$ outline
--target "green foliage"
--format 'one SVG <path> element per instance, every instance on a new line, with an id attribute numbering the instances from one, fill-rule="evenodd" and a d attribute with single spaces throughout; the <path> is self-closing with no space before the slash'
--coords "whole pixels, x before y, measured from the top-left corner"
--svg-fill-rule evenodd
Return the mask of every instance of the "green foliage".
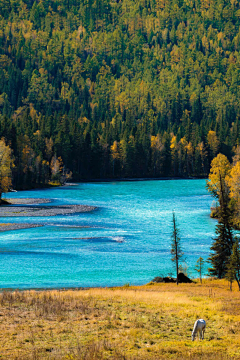
<path id="1" fill-rule="evenodd" d="M 208 261 L 210 262 L 212 266 L 209 270 L 209 274 L 212 276 L 216 276 L 221 279 L 226 276 L 227 268 L 231 254 L 233 245 L 235 241 L 233 233 L 233 215 L 229 207 L 229 199 L 228 190 L 226 186 L 225 182 L 220 175 L 219 182 L 219 208 L 218 215 L 219 213 L 218 223 L 216 227 L 216 237 L 210 249 L 212 252 L 209 257 Z"/>
<path id="2" fill-rule="evenodd" d="M 204 259 L 202 257 L 198 257 L 200 258 L 198 259 L 196 264 L 195 269 L 199 274 L 199 278 L 201 283 L 202 283 L 202 275 L 204 263 Z"/>
<path id="3" fill-rule="evenodd" d="M 237 1 L 214 0 L 204 1 L 151 0 L 144 2 L 97 0 L 84 1 L 76 0 L 19 1 L 13 0 L 0 0 L 0 137 L 4 136 L 13 149 L 16 160 L 16 171 L 14 175 L 14 185 L 20 187 L 35 183 L 45 183 L 50 179 L 49 168 L 51 162 L 46 147 L 46 141 L 53 140 L 53 151 L 73 173 L 75 179 L 116 177 L 207 176 L 209 165 L 218 152 L 230 157 L 233 148 L 240 140 L 239 116 L 240 112 L 240 7 Z M 22 140 L 23 136 L 31 146 L 31 155 L 28 159 L 27 169 L 22 159 Z M 118 152 L 118 158 L 111 150 L 114 145 Z"/>
<path id="4" fill-rule="evenodd" d="M 232 251 L 227 268 L 226 276 L 226 279 L 230 281 L 230 288 L 232 291 L 232 282 L 236 279 L 240 291 L 240 253 L 239 240 L 237 239 L 234 244 L 232 248 Z"/>
<path id="5" fill-rule="evenodd" d="M 183 252 L 181 248 L 180 238 L 179 233 L 178 227 L 177 227 L 175 214 L 173 211 L 173 229 L 171 247 L 171 253 L 172 257 L 171 260 L 175 263 L 176 269 L 176 282 L 178 286 L 179 263 L 184 253 Z"/>
<path id="6" fill-rule="evenodd" d="M 225 276 L 225 278 L 229 281 L 230 285 L 230 289 L 232 292 L 232 284 L 235 279 L 235 267 L 232 260 L 231 259 L 230 257 L 230 261 L 227 266 L 227 270 Z"/>

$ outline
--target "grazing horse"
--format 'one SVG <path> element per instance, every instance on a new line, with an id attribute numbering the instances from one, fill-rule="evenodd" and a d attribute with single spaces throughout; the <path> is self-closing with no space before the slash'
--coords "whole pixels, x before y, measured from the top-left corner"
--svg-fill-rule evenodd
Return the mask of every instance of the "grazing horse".
<path id="1" fill-rule="evenodd" d="M 192 341 L 194 341 L 195 337 L 197 334 L 198 333 L 199 333 L 199 337 L 200 341 L 202 339 L 203 341 L 204 337 L 204 334 L 206 326 L 206 324 L 205 320 L 201 319 L 197 319 L 195 323 L 193 328 L 192 335 Z"/>

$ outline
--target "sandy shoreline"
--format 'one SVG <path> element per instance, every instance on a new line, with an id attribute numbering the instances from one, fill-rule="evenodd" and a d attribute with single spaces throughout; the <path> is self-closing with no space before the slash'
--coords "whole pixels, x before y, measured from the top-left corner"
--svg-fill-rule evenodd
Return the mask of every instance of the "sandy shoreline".
<path id="1" fill-rule="evenodd" d="M 2 205 L 0 208 L 0 217 L 8 217 L 12 218 L 17 217 L 48 217 L 60 215 L 69 215 L 79 213 L 83 213 L 92 211 L 96 209 L 96 207 L 84 205 L 79 205 L 75 204 L 69 205 L 56 205 L 42 206 L 40 205 L 50 203 L 53 201 L 50 199 L 28 198 L 24 199 L 24 198 L 17 199 L 13 198 L 8 198 L 10 199 L 6 199 L 11 205 Z M 39 227 L 44 226 L 44 224 L 12 223 L 0 223 L 0 232 L 4 231 L 13 230 L 18 230 L 22 229 Z"/>

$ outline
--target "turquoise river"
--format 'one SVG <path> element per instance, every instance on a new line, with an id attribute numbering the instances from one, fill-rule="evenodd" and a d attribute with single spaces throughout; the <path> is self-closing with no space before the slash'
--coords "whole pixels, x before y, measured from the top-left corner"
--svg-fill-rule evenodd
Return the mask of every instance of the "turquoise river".
<path id="1" fill-rule="evenodd" d="M 1 218 L 0 223 L 44 223 L 43 227 L 2 232 L 0 238 L 0 288 L 54 288 L 108 286 L 114 286 L 126 284 L 143 284 L 152 280 L 155 276 L 162 275 L 174 274 L 174 269 L 170 254 L 172 227 L 172 210 L 176 214 L 185 260 L 183 265 L 188 267 L 188 274 L 194 277 L 198 276 L 194 269 L 197 260 L 200 256 L 207 259 L 214 232 L 216 221 L 210 218 L 210 208 L 212 200 L 205 187 L 205 180 L 157 180 L 153 181 L 132 181 L 93 183 L 82 183 L 70 186 L 40 190 L 25 191 L 8 194 L 8 197 L 31 198 L 50 198 L 53 202 L 43 206 L 67 204 L 82 204 L 97 206 L 96 210 L 86 213 L 49 217 L 31 217 Z M 205 274 L 207 270 L 207 264 L 205 264 Z"/>

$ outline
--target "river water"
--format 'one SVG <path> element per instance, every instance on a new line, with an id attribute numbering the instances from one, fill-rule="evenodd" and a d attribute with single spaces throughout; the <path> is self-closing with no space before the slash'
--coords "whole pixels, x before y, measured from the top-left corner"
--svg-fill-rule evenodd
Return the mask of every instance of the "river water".
<path id="1" fill-rule="evenodd" d="M 93 183 L 82 183 L 72 186 L 39 190 L 25 191 L 9 194 L 8 197 L 31 198 L 49 198 L 53 201 L 50 205 L 71 204 L 83 204 L 97 206 L 95 211 L 79 214 L 49 217 L 30 217 L 0 218 L 1 223 L 19 222 L 28 223 L 44 223 L 44 227 L 2 232 L 0 238 L 0 288 L 48 288 L 71 287 L 110 286 L 128 284 L 143 284 L 152 280 L 155 276 L 174 274 L 174 268 L 171 258 L 172 211 L 175 211 L 185 259 L 183 266 L 187 267 L 188 275 L 197 277 L 195 267 L 197 259 L 201 256 L 207 259 L 214 232 L 216 221 L 209 218 L 212 199 L 205 189 L 205 180 L 157 180 L 153 181 L 136 181 Z M 207 264 L 205 264 L 205 274 L 207 271 Z"/>

